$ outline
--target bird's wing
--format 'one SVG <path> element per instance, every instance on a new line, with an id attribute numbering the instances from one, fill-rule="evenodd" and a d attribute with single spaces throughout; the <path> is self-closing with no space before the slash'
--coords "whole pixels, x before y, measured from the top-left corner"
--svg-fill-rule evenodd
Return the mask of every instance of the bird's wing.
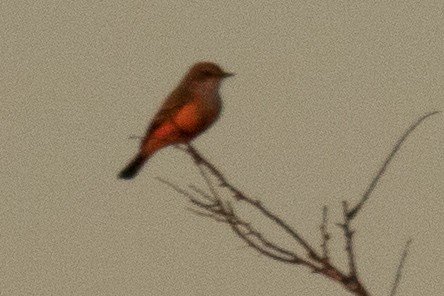
<path id="1" fill-rule="evenodd" d="M 185 94 L 186 90 L 182 90 L 181 92 L 175 91 L 169 95 L 153 119 L 147 131 L 146 136 L 150 135 L 154 131 L 160 126 L 168 119 L 172 117 L 180 110 L 182 106 L 186 104 L 187 100 L 192 97 L 186 93 Z"/>

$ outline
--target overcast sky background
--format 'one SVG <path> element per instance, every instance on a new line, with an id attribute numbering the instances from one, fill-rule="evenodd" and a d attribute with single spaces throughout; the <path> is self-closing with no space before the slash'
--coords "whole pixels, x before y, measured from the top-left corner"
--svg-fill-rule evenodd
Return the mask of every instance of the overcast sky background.
<path id="1" fill-rule="evenodd" d="M 128 140 L 129 135 L 142 135 L 162 101 L 192 64 L 203 59 L 219 63 L 224 69 L 238 74 L 223 83 L 224 112 L 218 123 L 193 143 L 236 185 L 251 196 L 257 197 L 302 233 L 305 238 L 319 248 L 320 241 L 319 226 L 323 204 L 330 207 L 331 250 L 334 262 L 346 269 L 342 232 L 334 224 L 341 221 L 341 200 L 356 202 L 401 134 L 410 124 L 429 111 L 444 110 L 444 5 L 442 1 L 410 1 L 383 3 L 364 1 L 281 1 L 174 1 L 4 1 L 0 5 L 0 138 L 0 295 L 349 295 L 340 286 L 303 268 L 273 261 L 246 247 L 226 226 L 191 214 L 183 197 L 155 179 L 160 176 L 180 185 L 203 184 L 189 156 L 172 147 L 159 152 L 132 182 L 117 180 L 117 173 L 137 151 L 138 140 Z M 369 202 L 354 223 L 359 274 L 372 295 L 387 295 L 405 242 L 413 238 L 398 295 L 442 295 L 444 288 L 444 214 L 444 114 L 428 118 L 409 138 L 382 179 Z M 273 236 L 274 228 L 262 225 Z"/>

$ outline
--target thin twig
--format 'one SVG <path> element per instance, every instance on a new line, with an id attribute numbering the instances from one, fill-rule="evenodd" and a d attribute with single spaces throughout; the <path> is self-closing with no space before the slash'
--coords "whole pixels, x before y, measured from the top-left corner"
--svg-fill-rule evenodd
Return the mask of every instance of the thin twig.
<path id="1" fill-rule="evenodd" d="M 178 147 L 190 154 L 212 195 L 194 186 L 190 185 L 190 189 L 196 193 L 199 197 L 194 196 L 188 192 L 165 180 L 157 178 L 161 181 L 187 197 L 191 202 L 201 210 L 190 209 L 195 214 L 228 224 L 237 235 L 251 247 L 260 253 L 278 261 L 309 267 L 313 272 L 322 274 L 329 278 L 342 284 L 344 288 L 356 295 L 368 296 L 369 294 L 359 279 L 357 270 L 356 257 L 354 249 L 354 232 L 351 227 L 351 222 L 370 196 L 390 163 L 410 134 L 427 118 L 440 112 L 432 112 L 425 115 L 411 125 L 397 142 L 379 170 L 364 193 L 362 198 L 354 208 L 350 209 L 347 202 L 343 201 L 343 210 L 344 222 L 340 225 L 343 230 L 345 238 L 345 248 L 348 259 L 348 273 L 344 273 L 330 263 L 329 256 L 328 241 L 330 237 L 327 228 L 328 219 L 326 205 L 323 209 L 322 223 L 320 227 L 322 238 L 322 256 L 291 227 L 275 214 L 268 209 L 258 200 L 247 196 L 228 182 L 221 172 L 217 169 L 203 157 L 199 153 L 193 146 L 187 143 L 187 149 Z M 242 201 L 252 206 L 279 226 L 299 243 L 308 253 L 309 259 L 300 258 L 295 252 L 282 247 L 266 238 L 238 215 L 229 200 L 224 201 L 218 192 L 217 188 L 210 179 L 209 174 L 217 180 L 220 186 L 226 188 L 231 191 L 235 200 Z M 400 280 L 403 267 L 411 240 L 409 240 L 406 246 L 398 268 L 391 295 L 395 295 Z"/>
<path id="2" fill-rule="evenodd" d="M 192 156 L 197 166 L 203 165 L 210 170 L 213 175 L 219 180 L 221 186 L 228 188 L 234 195 L 236 199 L 246 202 L 256 208 L 261 212 L 267 217 L 273 221 L 294 238 L 297 242 L 301 244 L 304 249 L 308 252 L 309 256 L 317 261 L 321 260 L 321 257 L 317 253 L 314 248 L 310 246 L 308 242 L 290 226 L 276 215 L 269 210 L 259 201 L 248 197 L 239 190 L 233 186 L 229 184 L 223 174 L 219 171 L 210 163 L 198 153 L 196 149 L 190 144 L 187 144 L 188 148 L 187 152 Z"/>
<path id="3" fill-rule="evenodd" d="M 216 198 L 208 194 L 201 189 L 197 187 L 196 186 L 191 184 L 190 186 L 189 184 L 189 188 L 200 195 L 203 198 L 209 201 L 214 202 Z"/>
<path id="4" fill-rule="evenodd" d="M 397 289 L 399 285 L 402 274 L 402 270 L 406 259 L 407 257 L 409 248 L 411 243 L 412 243 L 412 239 L 409 239 L 406 244 L 399 264 L 397 268 L 395 279 L 391 290 L 390 296 L 394 296 L 396 293 Z"/>
<path id="5" fill-rule="evenodd" d="M 209 218 L 214 220 L 217 222 L 227 223 L 226 218 L 222 215 L 218 215 L 211 212 L 209 213 L 201 211 L 192 208 L 188 208 L 186 209 L 198 216 Z"/>
<path id="6" fill-rule="evenodd" d="M 341 226 L 344 232 L 344 235 L 346 239 L 346 252 L 348 257 L 349 271 L 349 275 L 351 279 L 357 280 L 357 271 L 355 255 L 353 245 L 353 237 L 354 231 L 351 230 L 350 225 L 351 220 L 349 219 L 347 215 L 348 211 L 348 203 L 345 201 L 343 201 L 343 208 L 344 222 Z"/>
<path id="7" fill-rule="evenodd" d="M 189 199 L 193 199 L 194 198 L 193 195 L 192 195 L 178 186 L 162 178 L 158 177 L 156 177 L 156 179 L 165 184 L 169 186 L 175 190 L 179 193 L 189 198 Z"/>
<path id="8" fill-rule="evenodd" d="M 320 230 L 322 238 L 321 249 L 322 247 L 322 255 L 324 260 L 329 261 L 328 241 L 330 240 L 330 234 L 328 233 L 327 226 L 328 221 L 327 216 L 328 209 L 327 206 L 324 206 L 323 209 L 322 222 L 320 228 Z"/>
<path id="9" fill-rule="evenodd" d="M 301 262 L 296 258 L 298 257 L 290 256 L 290 257 L 278 255 L 268 250 L 267 251 L 267 246 L 261 246 L 254 242 L 249 236 L 244 233 L 239 229 L 239 225 L 235 223 L 229 223 L 233 231 L 251 247 L 260 253 L 266 256 L 281 262 L 289 263 L 296 264 L 294 263 L 300 264 Z"/>
<path id="10" fill-rule="evenodd" d="M 305 265 L 315 268 L 318 268 L 309 262 L 301 258 L 295 253 L 278 246 L 267 239 L 259 232 L 256 230 L 248 223 L 235 214 L 234 209 L 228 201 L 225 206 L 222 206 L 221 200 L 217 198 L 212 204 L 205 203 L 197 199 L 188 192 L 169 182 L 158 177 L 157 179 L 185 196 L 195 205 L 201 208 L 202 211 L 191 208 L 187 209 L 199 216 L 210 218 L 218 222 L 226 223 L 230 225 L 235 233 L 252 247 L 261 253 L 277 260 L 289 263 Z M 209 198 L 199 190 L 194 188 L 192 189 L 204 198 L 207 199 Z M 252 239 L 254 237 L 257 242 Z"/>
<path id="11" fill-rule="evenodd" d="M 433 115 L 440 113 L 440 111 L 435 111 L 426 114 L 420 118 L 407 129 L 406 131 L 396 143 L 392 150 L 386 159 L 376 175 L 372 180 L 362 197 L 362 198 L 356 206 L 347 213 L 350 220 L 353 220 L 364 204 L 368 199 L 378 183 L 380 179 L 385 172 L 388 166 L 393 159 L 396 154 L 409 135 L 427 118 Z"/>
<path id="12" fill-rule="evenodd" d="M 220 198 L 216 190 L 211 181 L 207 175 L 204 170 L 201 166 L 198 166 L 201 176 L 204 178 L 205 182 L 213 195 L 215 199 L 220 199 Z"/>
<path id="13" fill-rule="evenodd" d="M 217 188 L 213 185 L 213 189 L 216 193 L 213 199 L 201 190 L 189 186 L 194 191 L 199 195 L 202 201 L 197 198 L 166 181 L 159 178 L 160 181 L 170 186 L 178 192 L 185 195 L 189 199 L 191 203 L 200 208 L 201 211 L 192 209 L 195 214 L 228 224 L 234 232 L 238 236 L 251 247 L 259 253 L 275 260 L 292 264 L 308 267 L 314 273 L 322 274 L 332 280 L 341 283 L 344 288 L 355 295 L 364 296 L 370 295 L 365 288 L 356 277 L 349 274 L 345 274 L 327 260 L 317 254 L 313 247 L 312 247 L 300 237 L 298 233 L 279 217 L 263 206 L 261 202 L 245 195 L 227 181 L 223 175 L 211 164 L 198 153 L 190 144 L 187 151 L 193 158 L 197 166 L 202 166 L 199 172 L 208 172 L 204 168 L 220 182 L 220 186 L 227 188 L 232 192 L 236 200 L 245 202 L 258 210 L 288 233 L 303 247 L 309 252 L 309 259 L 302 258 L 294 252 L 284 248 L 266 238 L 238 215 L 229 200 L 223 201 L 217 193 Z M 351 243 L 352 233 L 348 224 L 346 229 Z M 323 218 L 323 223 L 327 224 L 327 212 Z M 349 209 L 345 206 L 344 214 L 345 218 Z M 207 186 L 211 186 L 212 182 L 206 182 Z M 353 271 L 357 268 L 351 268 Z M 353 252 L 352 246 L 350 249 Z"/>
<path id="14" fill-rule="evenodd" d="M 240 217 L 234 216 L 235 218 L 231 220 L 229 224 L 234 228 L 235 233 L 239 236 L 244 240 L 253 242 L 251 238 L 255 238 L 260 245 L 254 242 L 255 248 L 260 248 L 267 251 L 270 254 L 280 253 L 279 257 L 284 258 L 293 263 L 298 264 L 302 261 L 296 254 L 290 251 L 280 247 L 268 240 L 260 233 L 254 229 L 247 223 L 238 219 Z M 270 252 L 273 251 L 273 253 Z"/>
<path id="15" fill-rule="evenodd" d="M 216 200 L 209 204 L 201 201 L 197 199 L 191 194 L 178 186 L 170 182 L 159 177 L 156 177 L 156 179 L 165 184 L 169 186 L 179 193 L 185 196 L 194 204 L 202 208 L 207 210 L 213 208 L 220 206 L 217 200 Z"/>

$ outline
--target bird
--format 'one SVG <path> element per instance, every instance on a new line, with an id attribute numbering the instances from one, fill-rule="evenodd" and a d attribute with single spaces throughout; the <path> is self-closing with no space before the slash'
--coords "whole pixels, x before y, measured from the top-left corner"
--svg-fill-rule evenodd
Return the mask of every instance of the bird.
<path id="1" fill-rule="evenodd" d="M 204 132 L 219 118 L 222 108 L 222 101 L 219 92 L 220 87 L 223 80 L 234 75 L 234 73 L 226 72 L 217 64 L 212 62 L 198 62 L 191 66 L 180 82 L 176 87 L 165 99 L 159 110 L 155 115 L 148 128 L 145 136 L 141 142 L 139 150 L 137 154 L 118 175 L 118 178 L 126 180 L 134 178 L 139 172 L 148 159 L 161 149 L 171 145 L 184 143 L 188 143 L 196 137 Z"/>

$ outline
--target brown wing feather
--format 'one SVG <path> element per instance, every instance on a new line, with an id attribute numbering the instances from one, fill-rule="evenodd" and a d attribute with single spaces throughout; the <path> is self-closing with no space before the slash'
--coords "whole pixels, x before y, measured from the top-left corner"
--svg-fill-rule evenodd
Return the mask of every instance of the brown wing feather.
<path id="1" fill-rule="evenodd" d="M 187 89 L 181 88 L 183 89 L 177 89 L 172 92 L 164 102 L 161 106 L 160 110 L 156 114 L 153 119 L 146 133 L 146 138 L 155 130 L 164 123 L 167 119 L 172 117 L 179 111 L 181 107 L 189 101 L 192 97 Z"/>

